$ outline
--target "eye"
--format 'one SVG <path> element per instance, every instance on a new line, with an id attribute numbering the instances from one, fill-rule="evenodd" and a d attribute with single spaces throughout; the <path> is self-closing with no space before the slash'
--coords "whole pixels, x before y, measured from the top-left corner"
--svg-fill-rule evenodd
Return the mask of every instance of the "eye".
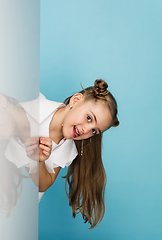
<path id="1" fill-rule="evenodd" d="M 88 122 L 91 122 L 92 120 L 90 116 L 88 114 L 87 118 Z"/>
<path id="2" fill-rule="evenodd" d="M 94 129 L 92 129 L 93 136 L 94 135 L 96 134 L 96 130 Z"/>

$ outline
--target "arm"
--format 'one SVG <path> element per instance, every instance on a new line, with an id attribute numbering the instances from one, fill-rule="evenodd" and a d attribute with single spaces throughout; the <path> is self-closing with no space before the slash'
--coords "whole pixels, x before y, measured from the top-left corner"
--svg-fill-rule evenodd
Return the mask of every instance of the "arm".
<path id="1" fill-rule="evenodd" d="M 46 191 L 54 182 L 56 178 L 60 171 L 61 167 L 55 168 L 55 173 L 49 173 L 46 168 L 45 161 L 50 156 L 52 147 L 52 141 L 50 138 L 46 138 L 45 137 L 41 138 L 29 138 L 26 142 L 25 144 L 26 148 L 27 156 L 36 161 L 38 161 L 38 157 L 39 159 L 38 165 L 39 164 L 37 173 L 30 173 L 30 175 L 34 183 L 38 188 L 39 186 L 39 191 L 42 192 Z"/>
<path id="2" fill-rule="evenodd" d="M 46 166 L 44 160 L 48 158 L 50 156 L 52 147 L 52 140 L 48 138 L 41 138 L 40 141 L 39 148 L 40 146 L 39 163 L 39 191 L 42 192 L 46 191 L 54 182 L 58 175 L 61 169 L 61 167 L 59 167 L 55 168 L 55 173 L 50 173 L 47 171 Z"/>
<path id="3" fill-rule="evenodd" d="M 40 162 L 39 165 L 38 172 L 36 173 L 30 173 L 30 178 L 31 176 L 32 180 L 37 187 L 39 188 L 39 192 L 44 192 L 49 188 L 50 188 L 56 179 L 61 169 L 61 167 L 58 167 L 54 169 L 55 171 L 55 173 L 49 173 L 46 168 L 45 163 L 46 162 Z M 29 172 L 29 169 L 26 170 Z"/>
<path id="4" fill-rule="evenodd" d="M 55 173 L 49 173 L 46 168 L 45 163 L 46 162 L 39 162 L 39 191 L 42 192 L 46 191 L 54 182 L 56 179 L 61 169 L 61 167 L 59 167 L 55 168 Z"/>

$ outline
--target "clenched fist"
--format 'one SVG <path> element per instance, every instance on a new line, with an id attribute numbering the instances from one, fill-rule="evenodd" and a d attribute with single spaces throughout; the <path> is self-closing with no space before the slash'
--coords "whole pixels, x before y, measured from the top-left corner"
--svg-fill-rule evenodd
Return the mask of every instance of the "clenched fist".
<path id="1" fill-rule="evenodd" d="M 26 152 L 27 156 L 33 160 L 38 161 L 44 161 L 48 159 L 51 153 L 52 147 L 52 140 L 50 138 L 42 137 L 43 138 L 31 137 L 33 138 L 28 138 L 25 142 Z"/>

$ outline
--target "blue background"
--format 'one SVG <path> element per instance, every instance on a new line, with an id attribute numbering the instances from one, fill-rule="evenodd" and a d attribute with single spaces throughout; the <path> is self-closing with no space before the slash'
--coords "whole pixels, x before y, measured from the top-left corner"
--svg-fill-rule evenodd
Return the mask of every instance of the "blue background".
<path id="1" fill-rule="evenodd" d="M 162 165 L 161 158 L 162 128 L 161 124 L 162 120 L 161 106 L 162 102 L 162 43 L 162 33 L 161 29 L 162 21 L 162 0 L 113 0 L 85 0 L 79 1 L 71 0 L 67 1 L 63 0 L 47 0 L 41 2 L 40 71 L 40 90 L 49 99 L 62 102 L 68 96 L 81 90 L 80 83 L 85 87 L 92 85 L 95 79 L 102 78 L 108 82 L 110 91 L 114 94 L 118 102 L 120 126 L 104 133 L 103 144 L 103 160 L 107 175 L 106 199 L 106 210 L 104 218 L 98 227 L 92 230 L 88 230 L 88 225 L 84 224 L 80 215 L 73 219 L 64 188 L 64 180 L 60 176 L 66 175 L 66 169 L 62 170 L 54 185 L 45 193 L 39 205 L 39 240 L 52 239 L 76 239 L 80 239 L 141 240 L 162 239 Z"/>

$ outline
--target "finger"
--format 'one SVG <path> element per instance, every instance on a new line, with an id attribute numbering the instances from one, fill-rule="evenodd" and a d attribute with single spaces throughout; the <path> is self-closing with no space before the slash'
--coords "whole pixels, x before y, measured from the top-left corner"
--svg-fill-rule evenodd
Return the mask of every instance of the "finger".
<path id="1" fill-rule="evenodd" d="M 37 143 L 38 145 L 39 141 L 39 138 L 29 138 L 25 141 L 24 145 L 27 147 Z"/>
<path id="2" fill-rule="evenodd" d="M 47 137 L 40 137 L 40 140 L 44 140 L 51 141 L 52 142 L 51 138 Z"/>
<path id="3" fill-rule="evenodd" d="M 29 138 L 24 142 L 28 143 L 32 143 L 40 141 L 39 140 L 39 138 L 37 137 L 31 137 Z"/>
<path id="4" fill-rule="evenodd" d="M 47 152 L 51 153 L 51 148 L 46 146 L 42 144 L 39 145 L 39 146 L 41 149 L 46 151 Z"/>
<path id="5" fill-rule="evenodd" d="M 49 138 L 41 138 L 40 141 L 40 143 L 45 145 L 51 148 L 52 146 L 52 140 Z"/>
<path id="6" fill-rule="evenodd" d="M 37 147 L 38 149 L 38 144 L 34 144 L 34 145 L 26 147 L 26 151 L 28 152 L 36 149 Z"/>
<path id="7" fill-rule="evenodd" d="M 50 153 L 44 150 L 43 151 L 42 153 L 44 154 L 40 154 L 39 157 L 39 161 L 44 161 L 48 159 L 50 155 Z"/>
<path id="8" fill-rule="evenodd" d="M 32 157 L 30 156 L 32 155 L 34 151 L 28 151 L 30 152 L 26 152 L 26 154 L 28 157 Z"/>
<path id="9" fill-rule="evenodd" d="M 44 150 L 43 149 L 43 154 L 47 157 L 51 156 L 50 155 L 50 153 Z"/>
<path id="10" fill-rule="evenodd" d="M 52 140 L 50 138 L 46 138 L 42 137 L 44 138 L 40 138 L 40 142 L 43 143 L 47 143 L 45 144 L 51 145 L 52 144 Z"/>

